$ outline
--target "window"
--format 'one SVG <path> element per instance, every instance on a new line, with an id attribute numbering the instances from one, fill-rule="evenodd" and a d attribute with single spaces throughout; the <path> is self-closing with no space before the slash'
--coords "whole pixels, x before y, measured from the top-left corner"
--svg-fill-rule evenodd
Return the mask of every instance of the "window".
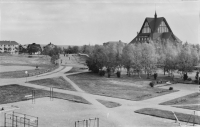
<path id="1" fill-rule="evenodd" d="M 147 22 L 146 22 L 142 30 L 142 33 L 150 33 L 151 31 L 151 30 Z"/>
<path id="2" fill-rule="evenodd" d="M 168 29 L 164 21 L 162 21 L 158 29 L 158 33 L 168 32 Z"/>

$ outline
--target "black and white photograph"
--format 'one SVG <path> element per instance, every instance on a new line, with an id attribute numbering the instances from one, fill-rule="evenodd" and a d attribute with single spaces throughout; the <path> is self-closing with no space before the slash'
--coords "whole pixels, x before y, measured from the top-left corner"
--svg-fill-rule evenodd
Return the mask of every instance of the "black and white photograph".
<path id="1" fill-rule="evenodd" d="M 0 127 L 200 127 L 200 0 L 0 0 Z"/>

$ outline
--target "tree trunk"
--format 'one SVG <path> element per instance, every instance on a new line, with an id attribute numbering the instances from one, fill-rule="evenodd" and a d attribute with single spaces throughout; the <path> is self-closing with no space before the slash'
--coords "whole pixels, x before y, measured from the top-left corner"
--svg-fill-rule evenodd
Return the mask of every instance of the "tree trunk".
<path id="1" fill-rule="evenodd" d="M 140 71 L 138 71 L 138 77 L 141 78 L 140 75 Z"/>
<path id="2" fill-rule="evenodd" d="M 164 76 L 165 74 L 165 66 L 164 68 Z"/>
<path id="3" fill-rule="evenodd" d="M 149 79 L 149 73 L 147 73 L 147 79 Z"/>

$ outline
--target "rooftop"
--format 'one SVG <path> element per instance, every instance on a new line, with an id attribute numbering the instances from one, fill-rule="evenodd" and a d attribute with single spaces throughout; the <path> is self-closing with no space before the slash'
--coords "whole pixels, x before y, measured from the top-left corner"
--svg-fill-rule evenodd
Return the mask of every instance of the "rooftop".
<path id="1" fill-rule="evenodd" d="M 10 41 L 2 40 L 4 41 L 0 41 L 0 45 L 20 45 L 15 41 Z"/>

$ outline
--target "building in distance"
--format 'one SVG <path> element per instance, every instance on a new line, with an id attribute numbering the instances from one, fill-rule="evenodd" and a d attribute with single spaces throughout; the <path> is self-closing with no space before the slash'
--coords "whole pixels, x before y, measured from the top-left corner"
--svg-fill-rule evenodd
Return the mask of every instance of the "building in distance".
<path id="1" fill-rule="evenodd" d="M 10 41 L 2 40 L 4 41 L 0 41 L 0 53 L 5 53 L 18 54 L 19 48 L 19 44 L 15 41 Z"/>
<path id="2" fill-rule="evenodd" d="M 141 28 L 139 33 L 137 33 L 137 36 L 129 43 L 136 43 L 145 42 L 149 42 L 149 40 L 164 40 L 174 42 L 180 43 L 181 41 L 178 37 L 177 38 L 171 29 L 169 25 L 164 17 L 157 17 L 156 11 L 153 19 L 148 17 L 145 19 L 143 24 Z"/>
<path id="3" fill-rule="evenodd" d="M 103 43 L 103 46 L 106 46 L 110 44 L 120 43 L 124 45 L 128 44 L 124 42 L 123 43 L 120 39 L 119 41 L 110 41 Z"/>

